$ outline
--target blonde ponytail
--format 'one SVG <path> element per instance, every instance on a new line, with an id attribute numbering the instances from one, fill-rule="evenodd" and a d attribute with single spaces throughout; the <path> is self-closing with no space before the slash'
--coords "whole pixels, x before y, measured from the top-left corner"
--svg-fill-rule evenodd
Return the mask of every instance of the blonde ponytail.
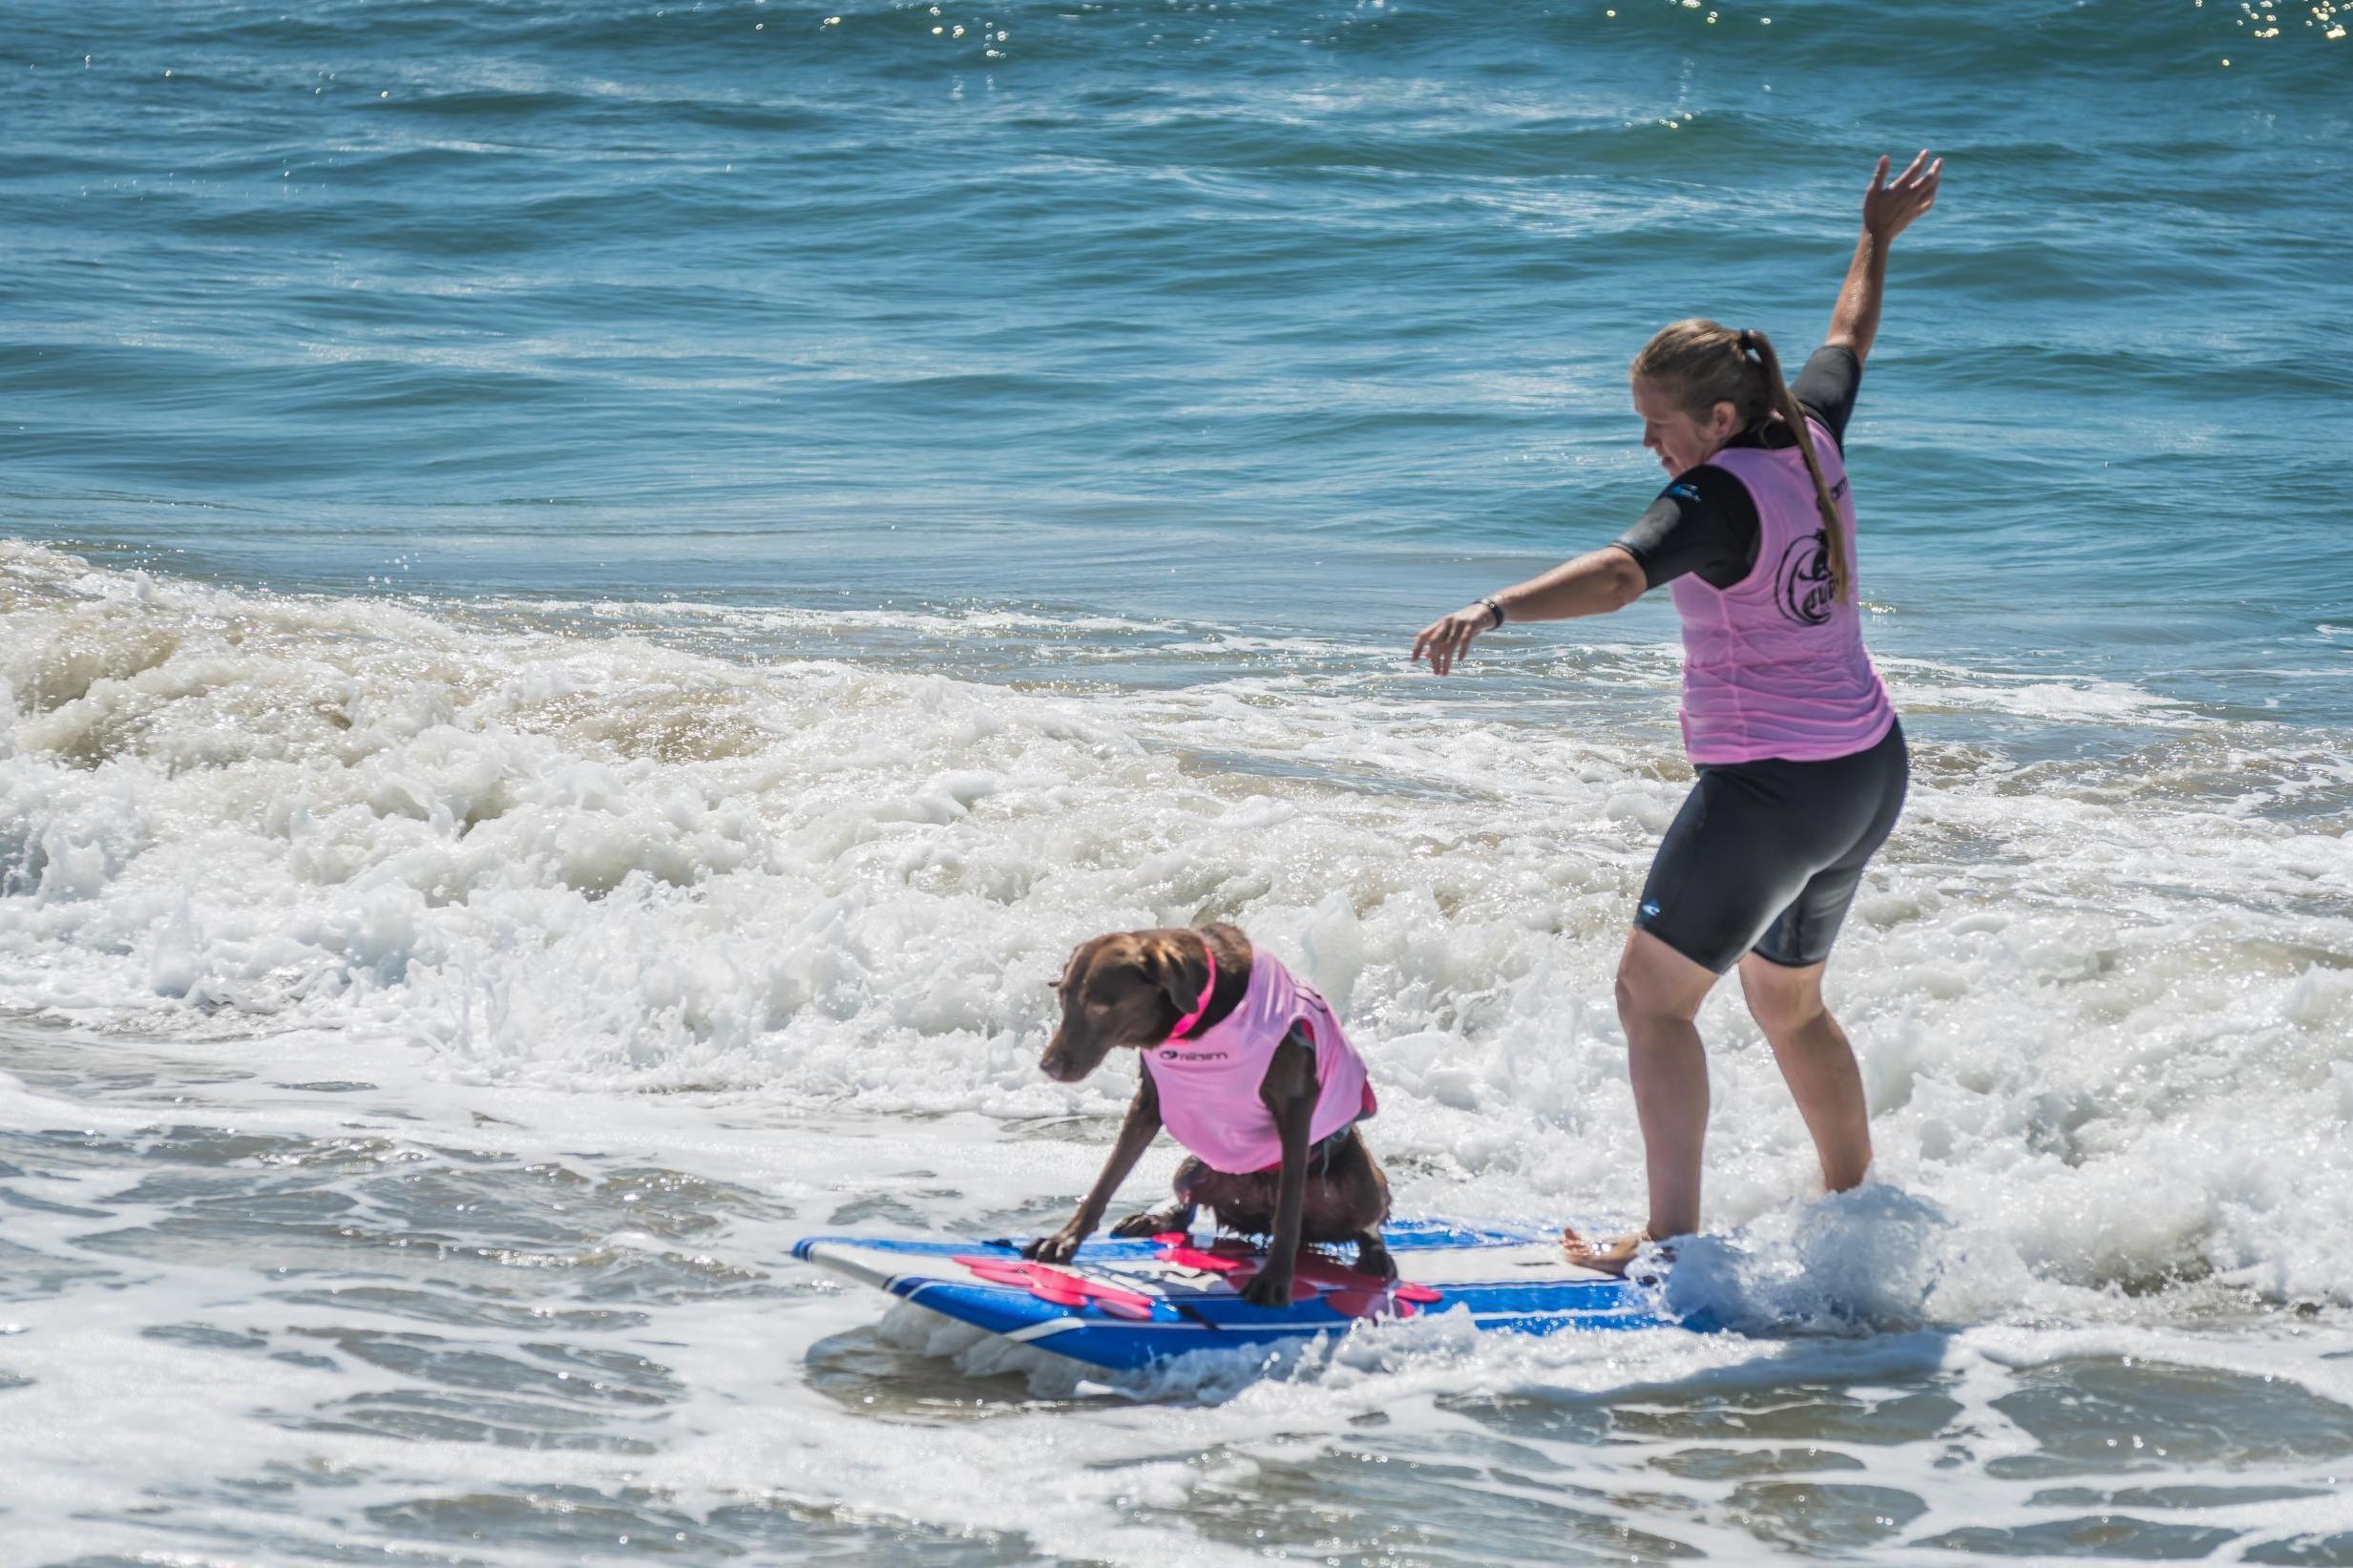
<path id="1" fill-rule="evenodd" d="M 1824 478 L 1804 409 L 1786 386 L 1775 353 L 1764 332 L 1752 330 L 1740 333 L 1742 348 L 1755 353 L 1766 386 L 1769 404 L 1791 429 L 1813 483 L 1818 512 L 1823 520 L 1829 578 L 1835 602 L 1847 602 L 1851 596 L 1847 543 L 1844 536 L 1844 524 Z"/>

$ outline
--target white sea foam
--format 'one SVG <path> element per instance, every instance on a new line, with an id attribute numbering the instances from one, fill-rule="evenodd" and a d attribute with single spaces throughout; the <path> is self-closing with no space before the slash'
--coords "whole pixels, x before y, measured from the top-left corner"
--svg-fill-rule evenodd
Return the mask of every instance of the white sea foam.
<path id="1" fill-rule="evenodd" d="M 646 1096 L 452 1081 L 430 1054 L 367 1050 L 370 1086 L 297 1087 L 356 1065 L 349 1034 L 301 1030 L 170 1050 L 68 1039 L 29 1056 L 74 1093 L 0 1077 L 0 1124 L 90 1146 L 215 1145 L 204 1165 L 52 1152 L 15 1181 L 10 1241 L 37 1254 L 121 1271 L 64 1297 L 11 1303 L 0 1346 L 0 1458 L 18 1480 L 11 1543 L 32 1560 L 168 1549 L 184 1560 L 305 1563 L 359 1540 L 445 1539 L 477 1512 L 506 1533 L 468 1551 L 515 1564 L 579 1556 L 609 1556 L 653 1528 L 690 1561 L 733 1558 L 762 1516 L 866 1531 L 866 1553 L 887 1557 L 901 1539 L 1000 1539 L 1090 1562 L 1233 1564 L 1261 1559 L 1253 1517 L 1299 1549 L 1322 1528 L 1345 1539 L 1352 1474 L 1399 1519 L 1472 1510 L 1441 1531 L 1461 1554 L 1555 1561 L 1510 1512 L 1531 1504 L 1544 1526 L 1667 1537 L 1732 1560 L 1759 1560 L 1756 1519 L 1809 1517 L 1801 1499 L 1743 1490 L 1784 1474 L 1830 1501 L 1857 1483 L 1914 1512 L 1885 1560 L 1950 1561 L 1936 1532 L 2064 1518 L 2045 1453 L 2151 1436 L 2151 1482 L 2215 1495 L 2157 1505 L 2262 1539 L 2348 1528 L 2326 1427 L 2353 1401 L 2353 1370 L 2294 1327 L 2222 1336 L 2104 1293 L 2051 1288 L 1998 1263 L 2003 1244 L 1892 1185 L 1772 1211 L 1677 1265 L 1675 1286 L 1767 1333 L 1480 1336 L 1447 1312 L 1275 1357 L 1205 1355 L 1135 1375 L 1095 1374 L 783 1264 L 791 1234 L 877 1222 L 875 1204 L 938 1230 L 984 1233 L 1005 1208 L 1083 1184 L 1100 1146 L 1035 1136 L 977 1114 L 921 1120 L 816 1112 L 756 1091 Z M 600 1414 L 592 1433 L 660 1440 L 648 1453 L 384 1431 L 357 1415 L 439 1409 L 498 1416 Z M 566 1351 L 657 1361 L 663 1403 L 650 1408 L 500 1386 Z M 616 1257 L 679 1255 L 765 1289 L 585 1294 L 569 1281 Z M 701 1229 L 694 1206 L 639 1216 L 627 1206 L 654 1172 L 725 1184 L 702 1207 L 733 1223 Z M 338 1223 L 370 1234 L 333 1274 L 289 1205 L 341 1197 Z M 423 1320 L 383 1286 L 406 1284 L 456 1304 L 511 1302 L 516 1320 Z M 201 1244 L 202 1229 L 276 1212 L 296 1250 Z M 546 1233 L 603 1178 L 627 1188 L 569 1249 Z M 432 1225 L 402 1231 L 385 1205 L 416 1180 L 450 1183 Z M 553 1167 L 579 1176 L 502 1213 L 497 1175 Z M 2036 1392 L 2081 1411 L 2080 1427 L 2036 1432 Z M 495 1252 L 509 1296 L 460 1271 L 476 1246 Z M 620 1324 L 569 1327 L 567 1307 L 626 1307 Z M 2129 1453 L 2090 1473 L 2111 1486 L 2148 1467 Z M 2118 1409 L 2114 1367 L 2155 1390 Z M 2286 1485 L 2291 1506 L 2258 1512 L 2256 1484 Z"/>
<path id="2" fill-rule="evenodd" d="M 2130 682 L 2088 677 L 2055 680 L 2047 676 L 1985 671 L 1933 660 L 1881 657 L 1877 660 L 1899 707 L 1906 712 L 1940 711 L 1997 713 L 2042 721 L 2070 721 L 2129 720 L 2144 725 L 2169 727 L 2195 722 L 2195 710 L 2187 702 L 2156 695 Z"/>
<path id="3" fill-rule="evenodd" d="M 190 1037 L 300 1028 L 345 1030 L 355 1055 L 405 1040 L 452 1080 L 610 1092 L 725 1086 L 776 1105 L 1018 1119 L 1113 1112 L 1125 1073 L 1062 1087 L 1034 1071 L 1047 1024 L 1043 987 L 1071 943 L 1101 929 L 1231 917 L 1304 968 L 1352 1020 L 1384 1099 L 1375 1135 L 1408 1211 L 1516 1214 L 1633 1210 L 1640 1167 L 1608 980 L 1627 909 L 1685 785 L 1651 726 L 1557 727 L 1460 717 L 1383 673 L 1264 673 L 1172 690 L 1054 693 L 823 660 L 729 661 L 641 639 L 473 626 L 404 605 L 262 596 L 103 571 L 44 550 L 7 546 L 1 673 L 12 700 L 0 760 L 0 1004 Z M 2327 778 L 2325 742 L 2199 734 L 2178 789 L 2123 787 L 2101 766 L 2020 765 L 1923 736 L 1909 815 L 1859 901 L 1833 984 L 1863 1055 L 1885 1181 L 1943 1218 L 1880 1228 L 1923 1247 L 1922 1302 L 1859 1307 L 1938 1322 L 2068 1309 L 2071 1293 L 2212 1275 L 2273 1299 L 2353 1300 L 2353 1182 L 2342 1044 L 2353 1023 L 2353 855 L 2337 818 L 2269 819 L 2229 790 L 2232 758 L 2260 750 L 2248 796 Z M 1702 1014 L 1716 1074 L 1710 1216 L 1814 1255 L 1782 1216 L 1812 1181 L 1806 1139 L 1731 986 Z M 1950 1283 L 1954 1257 L 2006 1282 L 1974 1296 Z"/>
<path id="4" fill-rule="evenodd" d="M 655 600 L 546 597 L 492 599 L 482 603 L 485 610 L 529 617 L 567 615 L 635 628 L 669 623 L 704 623 L 738 633 L 840 631 L 907 631 L 945 640 L 1015 632 L 1061 636 L 1173 633 L 1181 629 L 1176 623 L 1094 614 L 1051 615 L 981 606 L 898 609 L 848 606 L 836 609 L 751 606 L 671 597 Z"/>

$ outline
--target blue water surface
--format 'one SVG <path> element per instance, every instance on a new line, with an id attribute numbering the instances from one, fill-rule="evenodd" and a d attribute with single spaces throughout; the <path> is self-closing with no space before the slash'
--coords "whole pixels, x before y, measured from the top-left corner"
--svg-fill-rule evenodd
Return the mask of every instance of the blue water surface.
<path id="1" fill-rule="evenodd" d="M 353 0 L 298 6 L 46 1 L 0 12 L 11 243 L 0 257 L 0 529 L 166 570 L 299 589 L 841 607 L 925 604 L 1194 620 L 1398 647 L 1431 616 L 1614 534 L 1658 488 L 1624 387 L 1628 357 L 1664 321 L 1694 312 L 1769 330 L 1794 364 L 1825 324 L 1873 157 L 1933 146 L 1949 159 L 1943 200 L 1898 247 L 1886 320 L 1850 437 L 1877 649 L 2003 677 L 2116 682 L 2229 714 L 2333 725 L 2353 713 L 2353 536 L 2335 434 L 2353 381 L 2341 150 L 2353 142 L 2353 43 L 2321 9 L 2275 18 L 2189 0 L 1420 5 L 1175 1 L 805 6 L 778 0 Z M 1647 602 L 1594 638 L 1670 638 L 1667 607 Z"/>

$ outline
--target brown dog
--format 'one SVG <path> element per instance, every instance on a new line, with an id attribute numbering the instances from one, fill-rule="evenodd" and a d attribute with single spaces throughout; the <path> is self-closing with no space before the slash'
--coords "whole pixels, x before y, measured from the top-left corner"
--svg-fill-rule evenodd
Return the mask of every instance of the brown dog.
<path id="1" fill-rule="evenodd" d="M 1311 1123 L 1321 1093 L 1316 1056 L 1302 1016 L 1274 1049 L 1258 1087 L 1258 1099 L 1273 1120 L 1281 1150 L 1279 1166 L 1242 1173 L 1216 1170 L 1193 1153 L 1177 1169 L 1171 1205 L 1127 1217 L 1112 1228 L 1115 1236 L 1141 1236 L 1187 1229 L 1198 1205 L 1210 1207 L 1221 1229 L 1271 1236 L 1266 1265 L 1242 1291 L 1252 1304 L 1271 1307 L 1291 1302 L 1296 1254 L 1302 1242 L 1355 1242 L 1357 1269 L 1383 1277 L 1396 1275 L 1379 1228 L 1390 1213 L 1387 1182 L 1353 1124 L 1311 1146 Z M 1057 982 L 1062 1018 L 1040 1064 L 1048 1077 L 1066 1083 L 1083 1079 L 1116 1048 L 1166 1050 L 1182 1024 L 1187 1040 L 1213 1029 L 1238 1008 L 1250 987 L 1254 954 L 1248 937 L 1233 925 L 1214 924 L 1199 930 L 1169 929 L 1103 934 L 1079 946 Z M 1023 1248 L 1028 1258 L 1063 1263 L 1097 1226 L 1116 1191 L 1164 1125 L 1160 1094 L 1152 1071 L 1140 1071 L 1138 1086 L 1101 1175 L 1067 1224 Z"/>

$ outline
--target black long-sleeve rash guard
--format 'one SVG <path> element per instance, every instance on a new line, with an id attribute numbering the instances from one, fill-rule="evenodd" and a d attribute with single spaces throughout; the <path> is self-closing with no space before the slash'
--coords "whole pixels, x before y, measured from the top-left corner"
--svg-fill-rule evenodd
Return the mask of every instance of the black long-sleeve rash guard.
<path id="1" fill-rule="evenodd" d="M 1720 591 L 1736 585 L 1754 569 L 1762 527 L 1748 487 L 1727 470 L 1703 463 L 1674 477 L 1633 526 L 1612 543 L 1629 553 L 1644 569 L 1648 588 L 1655 588 L 1688 573 Z M 1826 345 L 1813 354 L 1790 387 L 1796 400 L 1829 429 L 1843 454 L 1843 435 L 1858 395 L 1862 365 L 1849 347 Z M 1733 437 L 1727 446 L 1777 449 L 1793 446 L 1796 436 L 1780 421 L 1772 421 Z"/>

